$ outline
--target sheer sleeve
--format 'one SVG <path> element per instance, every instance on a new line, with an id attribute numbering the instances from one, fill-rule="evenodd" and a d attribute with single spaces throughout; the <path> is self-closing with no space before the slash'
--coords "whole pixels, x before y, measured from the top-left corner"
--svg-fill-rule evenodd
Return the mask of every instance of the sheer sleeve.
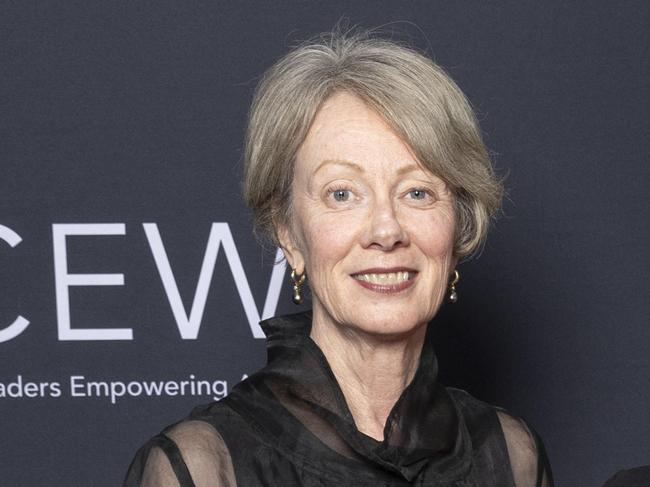
<path id="1" fill-rule="evenodd" d="M 553 479 L 550 465 L 541 438 L 520 419 L 503 410 L 498 410 L 497 414 L 504 434 L 513 475 L 516 487 L 553 487 Z"/>
<path id="2" fill-rule="evenodd" d="M 236 487 L 233 464 L 228 449 L 219 433 L 208 423 L 196 420 L 178 423 L 152 439 L 139 450 L 131 464 L 124 483 L 124 487 Z"/>

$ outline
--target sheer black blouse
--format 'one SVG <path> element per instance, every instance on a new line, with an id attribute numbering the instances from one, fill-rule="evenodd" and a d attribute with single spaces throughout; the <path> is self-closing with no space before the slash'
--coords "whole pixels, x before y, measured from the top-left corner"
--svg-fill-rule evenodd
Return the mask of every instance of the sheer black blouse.
<path id="1" fill-rule="evenodd" d="M 223 487 L 290 486 L 324 487 L 335 486 L 448 486 L 551 487 L 553 483 L 549 465 L 540 437 L 520 419 L 501 409 L 477 400 L 464 391 L 442 386 L 437 379 L 437 363 L 431 339 L 427 334 L 415 376 L 394 406 L 386 422 L 383 441 L 377 441 L 358 430 L 339 386 L 322 352 L 310 338 L 311 314 L 305 313 L 267 320 L 261 323 L 268 339 L 268 365 L 234 387 L 230 394 L 220 401 L 196 408 L 186 419 L 167 428 L 144 445 L 135 456 L 125 479 L 125 486 Z"/>

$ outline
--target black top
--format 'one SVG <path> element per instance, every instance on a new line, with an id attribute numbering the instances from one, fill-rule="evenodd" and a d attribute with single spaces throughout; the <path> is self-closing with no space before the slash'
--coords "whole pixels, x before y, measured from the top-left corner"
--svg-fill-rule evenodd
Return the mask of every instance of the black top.
<path id="1" fill-rule="evenodd" d="M 267 320 L 261 323 L 268 339 L 268 365 L 236 386 L 225 399 L 195 409 L 188 418 L 167 428 L 138 451 L 125 480 L 125 486 L 309 486 L 450 486 L 549 487 L 553 485 L 551 473 L 541 440 L 521 419 L 476 399 L 463 391 L 442 386 L 437 379 L 438 369 L 430 332 L 426 336 L 417 372 L 394 406 L 386 421 L 383 441 L 377 441 L 358 430 L 338 383 L 322 352 L 310 337 L 311 314 L 305 313 Z"/>

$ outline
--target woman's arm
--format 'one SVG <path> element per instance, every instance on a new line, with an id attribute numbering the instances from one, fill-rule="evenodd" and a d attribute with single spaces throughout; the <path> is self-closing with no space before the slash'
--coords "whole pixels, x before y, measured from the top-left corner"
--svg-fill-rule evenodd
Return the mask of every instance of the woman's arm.
<path id="1" fill-rule="evenodd" d="M 528 427 L 524 421 L 500 409 L 497 413 L 505 437 L 513 475 L 516 487 L 553 487 L 553 480 L 549 462 L 542 442 L 538 435 Z"/>
<path id="2" fill-rule="evenodd" d="M 144 470 L 140 476 L 137 485 L 141 487 L 151 487 L 155 486 L 166 487 L 182 487 L 175 472 L 174 471 L 170 460 L 160 447 L 154 447 L 149 453 L 145 463 Z M 127 482 L 126 485 L 130 487 L 132 485 Z"/>
<path id="3" fill-rule="evenodd" d="M 221 435 L 209 424 L 202 421 L 188 421 L 177 424 L 151 440 L 139 450 L 130 467 L 123 487 L 235 487 L 236 485 L 231 457 Z"/>

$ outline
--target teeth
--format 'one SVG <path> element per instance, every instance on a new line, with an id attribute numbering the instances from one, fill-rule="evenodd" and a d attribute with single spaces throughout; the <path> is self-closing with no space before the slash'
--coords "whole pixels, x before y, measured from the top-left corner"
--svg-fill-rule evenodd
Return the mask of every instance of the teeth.
<path id="1" fill-rule="evenodd" d="M 396 273 L 364 274 L 357 274 L 353 276 L 356 279 L 376 284 L 382 284 L 386 285 L 397 284 L 406 281 L 413 276 L 408 272 L 394 272 Z"/>

